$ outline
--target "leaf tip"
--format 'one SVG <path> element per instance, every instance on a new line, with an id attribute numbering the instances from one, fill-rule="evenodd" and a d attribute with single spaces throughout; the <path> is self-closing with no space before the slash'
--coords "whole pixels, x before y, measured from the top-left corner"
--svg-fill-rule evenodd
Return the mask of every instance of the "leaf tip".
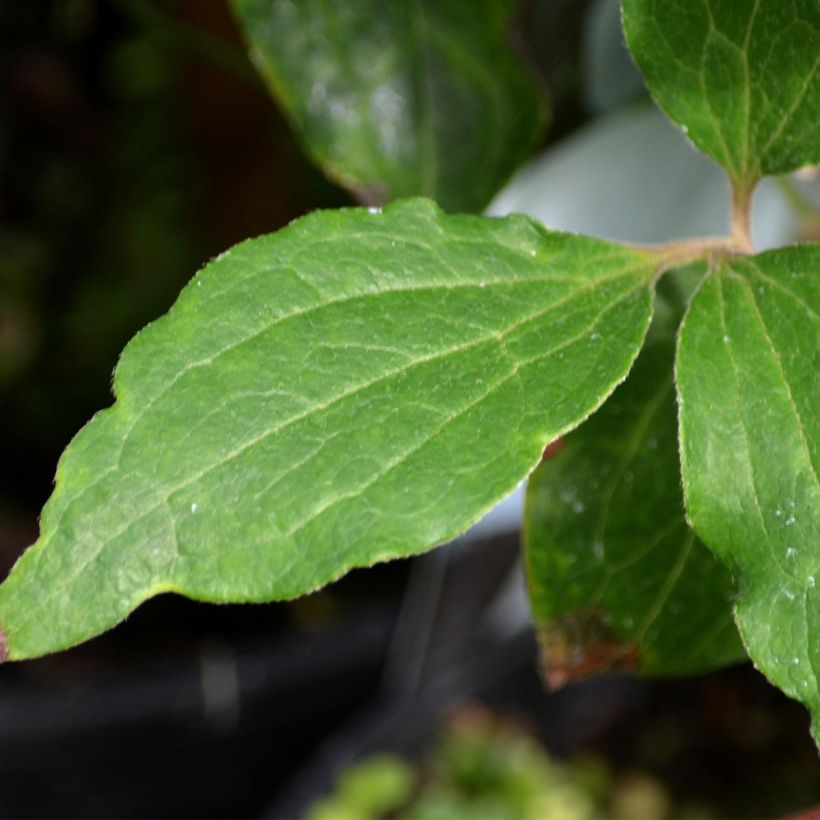
<path id="1" fill-rule="evenodd" d="M 542 463 L 546 462 L 556 457 L 564 448 L 566 441 L 564 437 L 558 437 L 549 443 L 544 449 L 542 453 L 541 462 Z"/>
<path id="2" fill-rule="evenodd" d="M 571 682 L 610 672 L 638 671 L 639 667 L 639 654 L 637 642 L 625 641 L 610 628 L 608 615 L 597 609 L 587 609 L 578 612 L 565 614 L 558 617 L 547 627 L 539 631 L 540 658 L 543 677 L 549 690 L 556 691 Z"/>

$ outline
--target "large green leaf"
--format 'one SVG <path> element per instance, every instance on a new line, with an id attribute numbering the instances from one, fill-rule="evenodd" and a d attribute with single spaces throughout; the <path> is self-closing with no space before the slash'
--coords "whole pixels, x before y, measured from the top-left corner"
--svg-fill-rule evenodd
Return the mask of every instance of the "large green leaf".
<path id="1" fill-rule="evenodd" d="M 507 29 L 515 0 L 352 0 L 342 3 L 325 0 L 273 3 L 268 0 L 233 0 L 233 6 L 251 44 L 253 58 L 314 159 L 334 178 L 354 191 L 367 204 L 418 194 L 433 197 L 445 210 L 481 211 L 519 163 L 529 155 L 543 120 L 543 105 L 535 82 L 522 68 L 507 45 Z"/>
<path id="2" fill-rule="evenodd" d="M 679 312 L 667 310 L 667 316 L 657 318 L 648 340 L 629 377 L 597 413 L 569 437 L 557 456 L 543 463 L 529 480 L 525 518 L 525 551 L 531 604 L 538 628 L 547 678 L 553 685 L 613 668 L 629 667 L 650 675 L 683 675 L 706 671 L 745 658 L 732 617 L 733 590 L 729 573 L 686 525 L 680 481 L 673 379 L 674 333 Z"/>
<path id="3" fill-rule="evenodd" d="M 820 444 L 820 385 L 818 363 L 820 347 L 820 245 L 806 245 L 771 251 L 754 257 L 726 259 L 717 264 L 693 301 L 681 331 L 677 364 L 682 462 L 687 513 L 698 534 L 732 568 L 739 585 L 736 617 L 747 651 L 760 669 L 787 694 L 804 702 L 813 711 L 815 735 L 820 738 L 820 497 L 818 482 L 818 448 Z"/>
<path id="4" fill-rule="evenodd" d="M 536 465 L 544 444 L 586 418 L 624 377 L 639 349 L 651 314 L 652 257 L 602 241 L 550 232 L 528 218 L 447 217 L 430 202 L 411 199 L 381 213 L 358 209 L 311 214 L 277 234 L 242 243 L 203 268 L 169 313 L 128 344 L 115 374 L 116 405 L 98 415 L 72 442 L 58 466 L 56 489 L 43 514 L 41 537 L 0 588 L 0 619 L 12 658 L 34 656 L 81 641 L 112 626 L 146 598 L 167 590 L 209 600 L 259 601 L 295 597 L 328 582 L 352 567 L 426 550 L 462 531 L 508 492 Z"/>
<path id="5" fill-rule="evenodd" d="M 803 165 L 820 162 L 820 3 L 816 0 L 622 0 L 626 39 L 655 99 L 700 149 L 720 163 L 745 189 L 762 175 L 786 173 Z"/>

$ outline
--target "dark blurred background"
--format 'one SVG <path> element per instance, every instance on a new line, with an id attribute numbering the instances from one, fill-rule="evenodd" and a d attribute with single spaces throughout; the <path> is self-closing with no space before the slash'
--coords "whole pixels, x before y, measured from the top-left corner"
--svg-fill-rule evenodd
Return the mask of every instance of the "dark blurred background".
<path id="1" fill-rule="evenodd" d="M 168 596 L 149 602 L 112 633 L 67 653 L 0 669 L 0 815 L 11 817 L 135 817 L 297 816 L 330 788 L 339 769 L 377 750 L 392 750 L 412 760 L 430 753 L 453 711 L 474 703 L 538 741 L 560 762 L 592 754 L 616 787 L 624 776 L 640 774 L 661 797 L 649 807 L 671 816 L 776 816 L 820 800 L 820 773 L 804 710 L 789 702 L 747 666 L 694 681 L 644 682 L 616 676 L 574 685 L 548 697 L 538 682 L 534 639 L 505 615 L 504 598 L 518 583 L 516 534 L 479 534 L 422 559 L 357 572 L 329 589 L 298 602 L 266 606 L 208 606 Z M 57 458 L 72 436 L 95 411 L 111 403 L 110 378 L 118 353 L 133 333 L 169 308 L 180 288 L 206 260 L 239 240 L 276 229 L 311 209 L 349 204 L 349 197 L 310 165 L 247 59 L 241 38 L 223 0 L 5 0 L 0 12 L 0 577 L 37 535 L 37 514 L 50 493 Z M 582 32 L 592 3 L 579 0 L 534 0 L 522 4 L 514 39 L 544 85 L 554 113 L 547 145 L 573 133 L 591 117 L 582 86 Z"/>

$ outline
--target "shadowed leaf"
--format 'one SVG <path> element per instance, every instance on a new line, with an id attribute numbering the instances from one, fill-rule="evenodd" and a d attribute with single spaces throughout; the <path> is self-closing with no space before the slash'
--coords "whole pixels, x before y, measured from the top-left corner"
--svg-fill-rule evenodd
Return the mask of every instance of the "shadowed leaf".
<path id="1" fill-rule="evenodd" d="M 523 69 L 507 44 L 507 31 L 515 4 L 509 0 L 353 0 L 349 2 L 270 2 L 266 0 L 233 0 L 233 6 L 248 38 L 254 60 L 315 161 L 332 177 L 353 191 L 365 204 L 380 204 L 394 198 L 420 194 L 433 198 L 448 211 L 481 211 L 521 161 L 529 155 L 544 119 L 543 104 L 534 80 Z"/>
<path id="2" fill-rule="evenodd" d="M 570 645 L 570 664 L 547 652 L 548 673 L 569 679 L 628 666 L 649 675 L 683 675 L 707 671 L 745 658 L 731 615 L 732 587 L 728 571 L 694 535 L 685 522 L 680 481 L 672 372 L 677 309 L 672 317 L 659 317 L 631 374 L 595 416 L 566 438 L 566 446 L 555 459 L 542 465 L 531 477 L 527 494 L 525 540 L 528 581 L 535 620 L 542 634 L 542 646 Z"/>

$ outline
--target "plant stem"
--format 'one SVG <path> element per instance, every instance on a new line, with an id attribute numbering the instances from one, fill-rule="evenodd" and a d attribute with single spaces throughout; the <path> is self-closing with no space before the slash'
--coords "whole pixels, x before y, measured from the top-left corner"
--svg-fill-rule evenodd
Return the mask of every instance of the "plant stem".
<path id="1" fill-rule="evenodd" d="M 754 184 L 735 182 L 732 187 L 731 228 L 729 236 L 715 237 L 700 237 L 651 245 L 635 245 L 656 259 L 656 277 L 672 268 L 679 267 L 698 261 L 711 261 L 717 257 L 729 255 L 749 255 L 755 252 L 751 237 L 750 215 Z"/>
<path id="2" fill-rule="evenodd" d="M 735 235 L 723 237 L 701 237 L 651 245 L 639 245 L 635 247 L 645 251 L 656 259 L 656 276 L 672 268 L 681 267 L 696 261 L 710 261 L 716 257 L 727 255 L 752 253 L 752 248 L 745 242 L 739 242 Z"/>
<path id="3" fill-rule="evenodd" d="M 750 184 L 733 181 L 732 188 L 731 231 L 731 237 L 737 247 L 749 253 L 754 251 L 751 238 L 751 205 L 754 183 Z"/>

